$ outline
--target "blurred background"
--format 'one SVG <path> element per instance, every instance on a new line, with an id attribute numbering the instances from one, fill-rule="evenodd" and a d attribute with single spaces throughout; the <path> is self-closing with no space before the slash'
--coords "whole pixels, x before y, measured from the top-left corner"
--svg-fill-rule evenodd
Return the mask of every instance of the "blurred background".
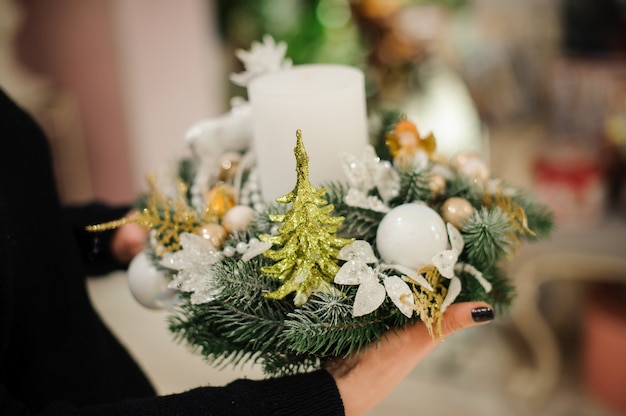
<path id="1" fill-rule="evenodd" d="M 145 187 L 145 175 L 184 153 L 184 133 L 193 123 L 228 112 L 230 98 L 246 92 L 228 81 L 228 74 L 243 69 L 233 53 L 268 34 L 288 44 L 287 56 L 296 64 L 320 62 L 349 64 L 364 69 L 369 112 L 389 107 L 400 109 L 424 131 L 432 130 L 451 151 L 479 151 L 488 162 L 493 175 L 527 188 L 556 212 L 557 228 L 553 239 L 522 249 L 510 263 L 510 275 L 519 289 L 516 304 L 493 324 L 450 337 L 372 415 L 407 415 L 428 412 L 432 415 L 617 415 L 626 413 L 626 0 L 273 0 L 186 0 L 180 3 L 160 0 L 0 0 L 0 86 L 38 119 L 50 137 L 61 198 L 67 204 L 99 199 L 111 203 L 132 202 Z M 257 368 L 213 369 L 171 339 L 165 324 L 166 312 L 143 309 L 129 294 L 123 272 L 89 282 L 95 306 L 151 376 L 161 393 L 170 393 L 205 384 L 222 384 L 236 377 L 260 377 Z"/>

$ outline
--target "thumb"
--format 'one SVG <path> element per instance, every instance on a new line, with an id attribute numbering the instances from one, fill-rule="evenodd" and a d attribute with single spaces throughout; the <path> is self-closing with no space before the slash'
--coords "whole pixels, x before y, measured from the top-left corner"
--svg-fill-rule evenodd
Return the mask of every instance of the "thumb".
<path id="1" fill-rule="evenodd" d="M 449 335 L 465 328 L 484 324 L 490 322 L 495 318 L 495 314 L 493 308 L 485 302 L 463 302 L 451 305 L 445 311 L 442 323 L 442 329 L 444 336 Z"/>

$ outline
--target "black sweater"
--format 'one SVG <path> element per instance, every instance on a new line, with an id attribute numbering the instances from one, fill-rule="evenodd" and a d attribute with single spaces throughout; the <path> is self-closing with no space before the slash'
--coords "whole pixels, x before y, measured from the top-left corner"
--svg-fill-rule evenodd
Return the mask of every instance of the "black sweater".
<path id="1" fill-rule="evenodd" d="M 284 378 L 259 381 L 239 380 L 223 387 L 202 387 L 175 395 L 157 397 L 149 381 L 127 352 L 104 325 L 90 303 L 85 284 L 86 266 L 78 244 L 57 197 L 47 140 L 39 127 L 0 90 L 0 415 L 203 415 L 343 415 L 342 402 L 332 377 L 324 371 Z M 96 247 L 87 247 L 87 257 L 99 272 L 106 271 L 112 261 L 102 250 L 108 246 L 101 241 Z M 102 206 L 92 206 L 81 212 L 80 221 L 93 223 L 107 218 Z"/>

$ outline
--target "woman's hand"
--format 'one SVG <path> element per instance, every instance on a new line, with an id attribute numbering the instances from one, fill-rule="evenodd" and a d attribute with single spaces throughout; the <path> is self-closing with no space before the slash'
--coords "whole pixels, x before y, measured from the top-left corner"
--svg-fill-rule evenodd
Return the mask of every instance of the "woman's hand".
<path id="1" fill-rule="evenodd" d="M 131 222 L 118 228 L 113 235 L 111 241 L 111 252 L 114 258 L 121 264 L 129 264 L 132 259 L 146 247 L 148 235 L 148 230 L 142 226 Z M 135 211 L 131 211 L 127 216 L 132 216 Z"/>
<path id="2" fill-rule="evenodd" d="M 436 348 L 440 341 L 438 337 L 432 338 L 424 324 L 418 323 L 396 331 L 391 331 L 381 341 L 370 346 L 354 358 L 341 359 L 328 363 L 326 369 L 335 379 L 344 404 L 345 416 L 355 416 L 364 414 L 388 396 L 391 392 L 413 369 L 417 364 Z M 483 324 L 494 319 L 493 309 L 487 304 L 480 302 L 455 303 L 449 307 L 444 314 L 442 325 L 443 335 L 447 336 L 462 329 Z"/>

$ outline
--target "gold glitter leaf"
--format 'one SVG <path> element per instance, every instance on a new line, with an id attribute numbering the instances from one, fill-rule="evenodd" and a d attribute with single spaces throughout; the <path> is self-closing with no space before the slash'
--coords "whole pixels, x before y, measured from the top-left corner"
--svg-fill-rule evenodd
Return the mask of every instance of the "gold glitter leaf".
<path id="1" fill-rule="evenodd" d="M 156 188 L 154 177 L 150 175 L 147 179 L 149 190 L 146 205 L 142 210 L 132 215 L 114 221 L 88 226 L 87 231 L 96 232 L 115 229 L 129 223 L 135 223 L 154 231 L 156 240 L 159 246 L 156 253 L 159 257 L 166 252 L 179 250 L 181 247 L 179 239 L 180 234 L 184 232 L 195 233 L 201 223 L 198 213 L 185 202 L 186 186 L 181 182 L 179 186 L 179 194 L 177 198 L 168 198 Z"/>

